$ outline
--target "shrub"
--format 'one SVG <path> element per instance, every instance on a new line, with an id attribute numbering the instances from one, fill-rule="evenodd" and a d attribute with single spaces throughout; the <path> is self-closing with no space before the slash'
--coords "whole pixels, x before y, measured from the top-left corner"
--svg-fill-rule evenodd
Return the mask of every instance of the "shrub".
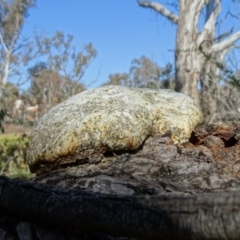
<path id="1" fill-rule="evenodd" d="M 0 136 L 0 175 L 4 175 L 13 178 L 19 178 L 24 179 L 33 177 L 34 175 L 30 173 L 29 168 L 26 162 L 26 150 L 28 146 L 29 137 L 25 134 L 3 134 L 1 135 Z"/>

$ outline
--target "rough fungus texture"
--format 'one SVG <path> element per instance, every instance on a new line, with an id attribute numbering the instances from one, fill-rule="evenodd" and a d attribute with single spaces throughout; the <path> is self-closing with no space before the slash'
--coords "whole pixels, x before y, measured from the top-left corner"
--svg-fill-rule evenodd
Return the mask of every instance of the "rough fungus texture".
<path id="1" fill-rule="evenodd" d="M 154 134 L 164 134 L 170 131 L 173 142 L 179 145 L 187 143 L 192 131 L 202 120 L 202 115 L 196 103 L 190 98 L 182 94 L 168 90 L 158 89 L 160 90 L 129 88 L 118 86 L 106 86 L 100 88 L 86 91 L 76 95 L 62 103 L 52 109 L 38 121 L 32 131 L 27 159 L 30 166 L 31 171 L 40 174 L 67 164 L 74 163 L 78 161 L 82 162 L 91 155 L 95 153 L 103 153 L 107 151 L 117 151 L 136 150 L 141 146 L 146 138 Z"/>

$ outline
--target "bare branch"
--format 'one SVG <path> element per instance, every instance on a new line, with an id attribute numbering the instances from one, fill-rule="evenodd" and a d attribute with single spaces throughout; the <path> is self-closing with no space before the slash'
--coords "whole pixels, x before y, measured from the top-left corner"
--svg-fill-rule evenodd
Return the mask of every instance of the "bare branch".
<path id="1" fill-rule="evenodd" d="M 239 22 L 240 18 L 240 17 L 236 15 L 231 12 L 228 12 L 230 16 L 238 20 Z"/>
<path id="2" fill-rule="evenodd" d="M 231 45 L 239 39 L 240 39 L 240 31 L 239 31 L 235 33 L 226 39 L 218 43 L 213 44 L 211 48 L 211 52 L 220 52 L 231 47 Z"/>
<path id="3" fill-rule="evenodd" d="M 155 2 L 151 2 L 144 0 L 138 0 L 138 4 L 143 7 L 150 8 L 161 14 L 161 15 L 165 17 L 171 21 L 176 24 L 178 24 L 178 21 L 179 17 L 165 7 L 159 3 Z"/>
<path id="4" fill-rule="evenodd" d="M 227 37 L 231 35 L 233 31 L 233 27 L 232 26 L 231 30 L 220 35 L 213 40 L 216 42 L 220 42 L 222 39 Z"/>
<path id="5" fill-rule="evenodd" d="M 205 40 L 206 40 L 206 36 L 210 33 L 214 33 L 215 31 L 215 26 L 216 20 L 218 16 L 221 11 L 221 4 L 220 0 L 216 0 L 216 6 L 215 8 L 209 16 L 205 24 L 201 33 L 198 38 L 198 45 L 200 45 L 204 39 Z M 209 40 L 211 40 L 210 38 Z"/>
<path id="6" fill-rule="evenodd" d="M 240 17 L 235 14 L 234 14 L 228 10 L 223 19 L 220 20 L 219 19 L 218 24 L 224 22 L 228 17 L 228 15 L 233 18 L 234 18 L 239 21 L 240 21 Z"/>
<path id="7" fill-rule="evenodd" d="M 6 45 L 3 40 L 2 34 L 0 32 L 0 42 L 3 47 L 5 52 L 9 52 L 9 51 Z"/>

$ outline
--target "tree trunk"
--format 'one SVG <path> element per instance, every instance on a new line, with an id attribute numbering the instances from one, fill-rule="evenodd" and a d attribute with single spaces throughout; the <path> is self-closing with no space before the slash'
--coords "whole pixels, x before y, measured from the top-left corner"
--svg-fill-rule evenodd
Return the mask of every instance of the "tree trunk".
<path id="1" fill-rule="evenodd" d="M 204 118 L 206 123 L 211 123 L 216 119 L 217 115 L 217 98 L 218 98 L 217 94 L 219 78 L 219 70 L 216 65 L 215 61 L 213 60 L 217 58 L 210 59 L 212 58 L 208 59 L 205 58 L 204 66 L 203 67 L 200 78 L 200 102 L 204 116 Z M 215 0 L 209 0 L 208 5 L 207 3 L 206 8 L 205 25 L 210 18 L 212 13 L 214 12 L 214 8 L 216 7 Z M 209 42 L 207 43 L 212 43 L 214 42 L 215 30 L 215 24 L 213 25 L 212 23 L 211 30 L 206 35 L 205 39 Z"/>
<path id="2" fill-rule="evenodd" d="M 201 69 L 198 60 L 199 56 L 196 52 L 198 50 L 191 44 L 186 44 L 186 45 L 182 43 L 183 39 L 183 38 L 179 37 L 179 41 L 177 44 L 177 49 L 175 55 L 176 76 L 176 80 L 175 91 L 183 93 L 191 97 L 198 103 L 199 103 L 198 82 L 200 74 Z M 195 48 L 195 52 L 191 52 L 191 48 Z M 185 46 L 189 46 L 192 45 L 190 49 Z"/>
<path id="3" fill-rule="evenodd" d="M 202 66 L 202 62 L 197 42 L 197 30 L 195 27 L 196 17 L 199 16 L 194 14 L 196 13 L 192 8 L 196 5 L 193 1 L 185 4 L 181 3 L 180 6 L 180 12 L 181 14 L 178 20 L 178 27 L 176 39 L 175 61 L 176 71 L 176 86 L 175 90 L 183 93 L 193 98 L 199 103 L 198 84 L 198 82 Z"/>

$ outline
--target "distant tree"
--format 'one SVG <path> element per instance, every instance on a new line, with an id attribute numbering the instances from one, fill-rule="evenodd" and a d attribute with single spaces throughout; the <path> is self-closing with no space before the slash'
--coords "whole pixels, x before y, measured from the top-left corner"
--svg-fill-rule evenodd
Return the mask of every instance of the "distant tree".
<path id="1" fill-rule="evenodd" d="M 127 73 L 118 73 L 114 74 L 110 74 L 109 76 L 109 80 L 105 83 L 102 85 L 113 85 L 128 86 L 130 87 L 131 86 L 131 82 L 129 78 L 129 74 Z"/>
<path id="2" fill-rule="evenodd" d="M 240 66 L 239 61 L 235 54 L 238 51 L 233 51 L 228 55 L 228 59 L 223 61 L 223 59 L 219 58 L 214 58 L 210 57 L 209 61 L 205 63 L 204 72 L 206 74 L 201 76 L 201 102 L 204 115 L 207 123 L 212 123 L 215 121 L 231 120 L 235 120 L 235 121 L 240 119 L 240 83 L 239 72 Z"/>
<path id="3" fill-rule="evenodd" d="M 65 89 L 69 87 L 69 85 L 73 85 L 70 80 L 69 80 L 62 76 L 57 72 L 52 70 L 53 69 L 48 69 L 47 65 L 44 63 L 40 62 L 29 69 L 29 72 L 31 80 L 31 85 L 28 91 L 32 97 L 36 99 L 38 104 L 42 104 L 43 102 L 47 104 L 48 108 L 50 108 L 59 103 L 63 101 L 68 97 L 66 94 Z M 80 92 L 84 90 L 85 90 L 85 88 L 83 84 L 75 82 L 75 86 L 74 87 L 75 91 Z"/>
<path id="4" fill-rule="evenodd" d="M 240 120 L 240 67 L 239 58 L 240 52 L 238 48 L 237 51 L 234 51 L 230 53 L 227 60 L 229 65 L 225 64 L 220 64 L 218 65 L 221 70 L 222 80 L 217 92 L 218 96 L 218 101 L 219 103 L 217 107 L 221 110 L 221 114 L 220 117 L 229 120 Z"/>
<path id="5" fill-rule="evenodd" d="M 69 97 L 79 92 L 79 85 L 86 70 L 90 64 L 97 54 L 96 50 L 91 43 L 85 45 L 82 50 L 77 49 L 73 45 L 73 36 L 69 35 L 65 36 L 63 32 L 57 31 L 54 36 L 50 37 L 36 38 L 37 45 L 40 53 L 44 58 L 49 70 L 56 73 L 56 72 L 60 75 L 65 79 L 65 88 L 61 90 L 65 91 L 65 95 Z"/>
<path id="6" fill-rule="evenodd" d="M 175 89 L 194 98 L 199 103 L 199 93 L 198 89 L 200 77 L 202 73 L 206 75 L 212 72 L 217 73 L 213 66 L 205 65 L 208 60 L 213 59 L 217 59 L 221 61 L 229 50 L 233 47 L 235 42 L 240 38 L 240 30 L 234 33 L 230 32 L 216 36 L 216 29 L 215 29 L 219 15 L 221 11 L 221 0 L 183 0 L 173 1 L 168 4 L 162 4 L 158 2 L 154 2 L 145 0 L 137 0 L 139 6 L 151 9 L 163 16 L 177 26 L 176 47 L 175 51 L 176 85 Z M 205 8 L 206 17 L 202 28 L 199 28 L 202 20 L 201 15 Z M 204 84 L 203 89 L 208 88 L 204 79 Z M 173 7 L 172 11 L 167 6 Z M 211 95 L 209 93 L 207 97 Z"/>
<path id="7" fill-rule="evenodd" d="M 174 89 L 174 83 L 172 65 L 168 64 L 163 68 L 159 66 L 154 62 L 148 58 L 143 56 L 138 59 L 133 59 L 128 73 L 122 73 L 110 74 L 108 82 L 104 83 L 104 85 L 120 85 L 129 87 L 150 88 L 169 88 Z"/>
<path id="8" fill-rule="evenodd" d="M 5 0 L 0 0 L 0 63 L 0 100 L 3 97 L 6 84 L 9 78 L 14 75 L 16 79 L 16 75 L 20 76 L 20 71 L 21 65 L 26 65 L 27 63 L 33 56 L 32 46 L 27 39 L 22 38 L 20 33 L 25 22 L 25 20 L 28 15 L 28 11 L 31 7 L 35 6 L 35 0 L 11 0 L 13 1 Z"/>
<path id="9" fill-rule="evenodd" d="M 130 69 L 130 76 L 132 84 L 133 87 L 137 87 L 156 88 L 162 88 L 165 81 L 171 81 L 172 68 L 172 64 L 167 64 L 165 68 L 160 67 L 155 63 L 148 58 L 144 56 L 143 56 L 139 59 L 133 59 Z"/>
<path id="10" fill-rule="evenodd" d="M 10 82 L 7 82 L 5 86 L 4 93 L 4 106 L 2 106 L 7 112 L 12 119 L 12 115 L 14 104 L 14 102 L 20 97 L 19 90 L 17 86 Z"/>

